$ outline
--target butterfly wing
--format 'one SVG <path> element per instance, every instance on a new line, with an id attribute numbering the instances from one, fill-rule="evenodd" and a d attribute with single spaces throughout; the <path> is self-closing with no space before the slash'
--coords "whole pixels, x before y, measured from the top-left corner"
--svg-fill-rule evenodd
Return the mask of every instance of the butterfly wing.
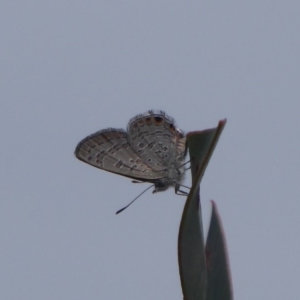
<path id="1" fill-rule="evenodd" d="M 130 120 L 127 130 L 129 134 L 130 143 L 139 156 L 151 167 L 156 170 L 161 170 L 169 166 L 170 162 L 175 162 L 175 167 L 179 167 L 183 163 L 186 152 L 186 140 L 182 131 L 176 127 L 174 119 L 168 116 L 162 111 L 157 112 L 149 111 L 145 114 L 136 116 L 136 117 Z"/>
<path id="2" fill-rule="evenodd" d="M 78 159 L 95 167 L 124 176 L 138 180 L 152 182 L 164 176 L 163 172 L 158 170 L 153 170 L 149 165 L 144 163 L 142 158 L 138 155 L 132 147 L 129 140 L 128 133 L 121 129 L 112 129 L 101 130 L 83 139 L 77 146 L 75 150 L 75 155 Z"/>

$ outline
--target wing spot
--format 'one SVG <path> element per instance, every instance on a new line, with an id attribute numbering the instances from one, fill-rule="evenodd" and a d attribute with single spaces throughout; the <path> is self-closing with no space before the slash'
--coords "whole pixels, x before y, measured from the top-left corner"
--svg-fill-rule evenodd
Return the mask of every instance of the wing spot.
<path id="1" fill-rule="evenodd" d="M 152 118 L 148 117 L 145 119 L 145 122 L 147 125 L 151 125 L 152 123 L 151 119 Z"/>
<path id="2" fill-rule="evenodd" d="M 117 144 L 113 145 L 112 149 L 116 150 L 117 152 L 120 148 L 121 147 Z"/>
<path id="3" fill-rule="evenodd" d="M 118 168 L 121 168 L 123 164 L 122 160 L 119 160 L 115 166 Z"/>
<path id="4" fill-rule="evenodd" d="M 111 154 L 112 155 L 113 155 L 117 152 L 112 148 L 110 148 L 107 152 Z"/>
<path id="5" fill-rule="evenodd" d="M 141 139 L 144 139 L 144 136 L 147 135 L 148 131 L 143 131 L 139 132 L 139 133 L 137 137 L 141 137 Z"/>
<path id="6" fill-rule="evenodd" d="M 136 129 L 138 128 L 138 126 L 137 122 L 136 122 L 131 125 L 134 129 Z"/>
<path id="7" fill-rule="evenodd" d="M 115 132 L 118 138 L 123 138 L 124 137 L 124 133 L 122 132 L 116 131 L 118 132 Z"/>
<path id="8" fill-rule="evenodd" d="M 105 142 L 107 142 L 111 139 L 103 133 L 102 136 Z"/>
<path id="9" fill-rule="evenodd" d="M 176 129 L 174 125 L 171 123 L 169 126 L 169 130 L 173 133 L 175 133 Z"/>
<path id="10" fill-rule="evenodd" d="M 154 119 L 155 125 L 159 126 L 160 125 L 163 123 L 163 118 L 158 116 L 154 117 Z"/>
<path id="11" fill-rule="evenodd" d="M 137 168 L 137 165 L 134 165 L 130 167 L 130 171 L 132 171 Z"/>
<path id="12" fill-rule="evenodd" d="M 155 144 L 155 142 L 153 141 L 149 143 L 148 146 L 149 149 L 152 149 Z"/>
<path id="13" fill-rule="evenodd" d="M 137 123 L 139 124 L 137 125 L 143 127 L 145 124 L 143 119 L 139 119 Z"/>

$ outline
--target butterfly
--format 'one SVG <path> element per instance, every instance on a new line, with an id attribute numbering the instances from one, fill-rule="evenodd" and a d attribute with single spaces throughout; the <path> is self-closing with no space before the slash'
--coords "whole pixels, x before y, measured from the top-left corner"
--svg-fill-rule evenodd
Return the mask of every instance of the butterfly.
<path id="1" fill-rule="evenodd" d="M 127 130 L 111 128 L 101 130 L 84 138 L 77 146 L 75 150 L 75 156 L 80 160 L 88 164 L 97 168 L 143 182 L 153 183 L 154 188 L 153 193 L 167 190 L 170 187 L 174 187 L 177 194 L 182 183 L 185 171 L 184 163 L 187 150 L 185 134 L 175 124 L 174 119 L 168 116 L 165 112 L 149 110 L 148 112 L 136 116 L 129 121 Z"/>

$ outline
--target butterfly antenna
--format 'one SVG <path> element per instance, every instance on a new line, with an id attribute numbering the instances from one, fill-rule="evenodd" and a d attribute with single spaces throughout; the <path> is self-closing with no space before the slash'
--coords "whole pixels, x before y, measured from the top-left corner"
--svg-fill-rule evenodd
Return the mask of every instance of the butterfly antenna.
<path id="1" fill-rule="evenodd" d="M 121 209 L 116 212 L 116 214 L 118 214 L 125 210 L 127 208 L 136 200 L 143 194 L 152 187 L 155 185 L 152 185 L 147 188 L 135 198 L 127 205 Z"/>

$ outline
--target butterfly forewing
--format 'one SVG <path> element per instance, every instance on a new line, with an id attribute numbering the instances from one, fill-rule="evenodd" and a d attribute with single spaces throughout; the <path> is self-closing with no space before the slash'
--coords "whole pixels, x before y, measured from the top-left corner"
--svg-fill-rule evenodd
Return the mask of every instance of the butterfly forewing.
<path id="1" fill-rule="evenodd" d="M 86 163 L 98 168 L 132 178 L 150 182 L 156 179 L 163 177 L 164 173 L 157 170 L 155 171 L 141 159 L 139 155 L 134 150 L 130 144 L 128 137 L 128 133 L 121 129 L 106 129 L 91 135 L 81 141 L 76 148 L 75 152 L 75 156 Z"/>

